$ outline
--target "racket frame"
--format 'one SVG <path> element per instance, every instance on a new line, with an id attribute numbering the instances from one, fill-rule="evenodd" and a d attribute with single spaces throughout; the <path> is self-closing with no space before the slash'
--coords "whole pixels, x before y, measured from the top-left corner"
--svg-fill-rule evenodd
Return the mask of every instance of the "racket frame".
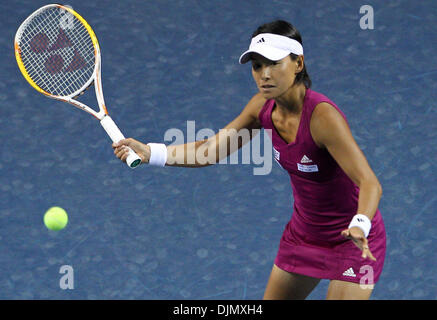
<path id="1" fill-rule="evenodd" d="M 93 30 L 86 20 L 75 11 L 69 7 L 59 4 L 49 4 L 38 9 L 25 19 L 18 29 L 15 36 L 14 43 L 15 54 L 18 66 L 22 74 L 31 86 L 39 92 L 50 98 L 68 103 L 90 114 L 100 121 L 102 126 L 115 143 L 125 138 L 109 115 L 105 103 L 103 93 L 101 77 L 101 60 L 100 47 L 96 36 Z M 86 29 L 91 38 L 94 49 L 95 62 L 94 67 L 93 74 L 83 86 L 69 95 L 63 96 L 51 94 L 38 86 L 32 79 L 27 71 L 21 58 L 20 39 L 24 29 L 32 19 L 43 11 L 55 7 L 64 10 L 71 14 L 79 20 Z M 99 108 L 98 112 L 76 99 L 79 96 L 89 88 L 88 87 L 94 83 L 95 93 Z M 141 163 L 141 158 L 129 147 L 129 155 L 126 161 L 129 167 L 134 168 Z"/>

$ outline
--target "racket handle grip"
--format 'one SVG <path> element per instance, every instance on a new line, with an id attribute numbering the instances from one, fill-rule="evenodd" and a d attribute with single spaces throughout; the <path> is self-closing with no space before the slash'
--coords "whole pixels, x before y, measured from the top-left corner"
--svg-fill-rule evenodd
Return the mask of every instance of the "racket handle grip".
<path id="1" fill-rule="evenodd" d="M 106 115 L 100 122 L 102 126 L 112 140 L 112 141 L 117 143 L 125 138 L 115 123 L 109 115 Z M 127 165 L 131 168 L 134 168 L 141 164 L 141 159 L 132 149 L 128 147 L 129 151 L 129 154 L 126 160 Z"/>

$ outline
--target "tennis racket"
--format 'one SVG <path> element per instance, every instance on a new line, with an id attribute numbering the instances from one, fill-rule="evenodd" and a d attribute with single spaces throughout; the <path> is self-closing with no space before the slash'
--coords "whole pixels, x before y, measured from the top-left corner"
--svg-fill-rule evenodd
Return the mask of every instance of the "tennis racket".
<path id="1" fill-rule="evenodd" d="M 17 31 L 15 38 L 15 54 L 18 65 L 25 79 L 39 92 L 50 98 L 66 102 L 92 115 L 97 118 L 113 142 L 117 142 L 125 138 L 108 113 L 103 96 L 101 76 L 101 57 L 99 45 L 96 36 L 89 24 L 76 12 L 70 7 L 57 4 L 50 4 L 40 8 L 30 15 L 21 25 Z M 96 96 L 99 108 L 98 112 L 76 99 L 92 84 L 94 84 Z M 141 159 L 131 148 L 126 162 L 130 168 L 135 168 L 141 163 Z"/>

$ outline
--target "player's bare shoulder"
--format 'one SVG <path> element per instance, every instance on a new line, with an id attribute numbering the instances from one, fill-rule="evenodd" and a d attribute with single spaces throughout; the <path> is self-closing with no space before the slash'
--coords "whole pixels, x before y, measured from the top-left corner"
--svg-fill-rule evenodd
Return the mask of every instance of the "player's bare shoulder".
<path id="1" fill-rule="evenodd" d="M 246 106 L 244 111 L 248 111 L 247 112 L 253 119 L 257 125 L 261 126 L 260 122 L 259 121 L 259 114 L 262 108 L 266 102 L 267 101 L 263 96 L 261 93 L 256 93 L 251 99 Z"/>
<path id="2" fill-rule="evenodd" d="M 312 114 L 311 119 L 311 127 L 321 127 L 321 132 L 325 131 L 326 127 L 333 123 L 347 123 L 343 117 L 340 113 L 334 106 L 327 102 L 320 102 L 315 108 Z"/>
<path id="3" fill-rule="evenodd" d="M 346 121 L 340 113 L 334 106 L 327 102 L 320 102 L 315 108 L 312 114 L 310 124 L 310 128 L 313 139 L 319 147 L 325 147 L 326 141 L 335 136 L 334 134 L 340 132 L 344 135 L 345 133 L 345 129 L 349 127 Z"/>

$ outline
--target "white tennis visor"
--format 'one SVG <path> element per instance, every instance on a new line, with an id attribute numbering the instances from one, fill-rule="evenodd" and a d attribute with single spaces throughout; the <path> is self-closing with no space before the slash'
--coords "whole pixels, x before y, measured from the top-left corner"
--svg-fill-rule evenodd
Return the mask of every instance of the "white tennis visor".
<path id="1" fill-rule="evenodd" d="M 251 43 L 248 50 L 241 55 L 239 60 L 240 64 L 247 63 L 250 59 L 251 53 L 257 53 L 272 61 L 276 61 L 280 60 L 284 58 L 291 53 L 298 55 L 303 55 L 303 48 L 301 44 L 297 41 L 288 37 L 275 34 L 267 33 L 262 33 L 251 39 Z"/>

